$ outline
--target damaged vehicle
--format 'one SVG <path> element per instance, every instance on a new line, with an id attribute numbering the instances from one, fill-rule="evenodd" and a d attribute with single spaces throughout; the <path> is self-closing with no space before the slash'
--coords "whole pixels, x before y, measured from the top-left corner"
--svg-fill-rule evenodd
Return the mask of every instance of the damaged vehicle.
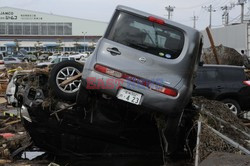
<path id="1" fill-rule="evenodd" d="M 202 46 L 202 38 L 200 33 L 194 29 L 147 13 L 123 6 L 118 6 L 103 37 L 99 41 L 95 50 L 85 63 L 82 74 L 78 72 L 83 69 L 74 62 L 62 62 L 54 66 L 50 73 L 39 69 L 15 81 L 17 88 L 15 95 L 18 101 L 18 106 L 22 108 L 22 116 L 25 127 L 37 146 L 54 153 L 61 154 L 69 153 L 82 156 L 98 156 L 154 154 L 173 154 L 184 150 L 185 140 L 188 134 L 187 128 L 192 126 L 192 117 L 195 113 L 192 104 L 191 97 L 193 86 L 193 78 L 200 58 Z"/>

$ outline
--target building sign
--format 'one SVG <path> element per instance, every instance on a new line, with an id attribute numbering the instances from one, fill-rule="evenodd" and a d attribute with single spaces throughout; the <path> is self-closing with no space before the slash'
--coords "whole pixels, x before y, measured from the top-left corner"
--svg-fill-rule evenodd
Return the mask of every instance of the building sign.
<path id="1" fill-rule="evenodd" d="M 14 12 L 7 11 L 5 12 L 6 11 L 1 11 L 0 14 L 0 20 L 17 20 L 17 15 L 14 15 Z"/>
<path id="2" fill-rule="evenodd" d="M 21 19 L 24 20 L 42 20 L 42 17 L 39 17 L 35 14 L 21 14 Z"/>
<path id="3" fill-rule="evenodd" d="M 43 20 L 43 18 L 35 14 L 22 13 L 19 15 L 15 14 L 14 12 L 8 11 L 0 11 L 0 20 L 15 20 L 19 19 L 24 20 Z"/>

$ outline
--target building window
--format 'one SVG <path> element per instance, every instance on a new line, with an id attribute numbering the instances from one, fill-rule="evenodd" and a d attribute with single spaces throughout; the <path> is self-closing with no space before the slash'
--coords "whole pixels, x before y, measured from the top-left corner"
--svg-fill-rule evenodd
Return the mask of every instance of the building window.
<path id="1" fill-rule="evenodd" d="M 59 36 L 66 35 L 72 35 L 72 23 L 59 23 L 61 22 L 55 23 L 43 23 L 19 22 L 15 23 L 11 22 L 6 23 L 4 22 L 0 22 L 0 35 L 41 35 L 45 36 L 50 35 L 61 35 Z"/>
<path id="2" fill-rule="evenodd" d="M 30 35 L 31 33 L 31 27 L 30 23 L 23 23 L 23 35 Z"/>
<path id="3" fill-rule="evenodd" d="M 6 28 L 5 23 L 1 22 L 0 25 L 0 34 L 5 35 L 6 33 Z"/>
<path id="4" fill-rule="evenodd" d="M 63 35 L 63 31 L 64 27 L 63 29 L 63 23 L 56 23 L 56 35 Z"/>
<path id="5" fill-rule="evenodd" d="M 72 35 L 72 23 L 64 23 L 64 35 Z"/>
<path id="6" fill-rule="evenodd" d="M 48 35 L 48 27 L 47 23 L 41 23 L 41 35 Z"/>
<path id="7" fill-rule="evenodd" d="M 56 29 L 55 23 L 48 23 L 48 35 L 55 35 Z"/>
<path id="8" fill-rule="evenodd" d="M 6 48 L 4 47 L 0 47 L 0 51 L 6 51 Z"/>
<path id="9" fill-rule="evenodd" d="M 22 23 L 14 23 L 14 34 L 17 35 L 22 35 L 23 33 L 23 27 Z"/>
<path id="10" fill-rule="evenodd" d="M 8 28 L 7 31 L 8 29 L 8 34 L 13 35 L 14 33 L 14 27 L 13 23 L 9 23 L 7 24 Z"/>
<path id="11" fill-rule="evenodd" d="M 31 26 L 31 35 L 38 35 L 39 34 L 38 31 L 39 33 L 38 28 L 38 23 L 32 23 Z"/>

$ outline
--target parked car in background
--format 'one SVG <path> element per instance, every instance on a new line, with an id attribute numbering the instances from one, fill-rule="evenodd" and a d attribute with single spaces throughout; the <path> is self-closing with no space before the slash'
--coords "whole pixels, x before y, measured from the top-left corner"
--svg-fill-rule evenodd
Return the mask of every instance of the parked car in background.
<path id="1" fill-rule="evenodd" d="M 70 60 L 75 60 L 75 58 L 71 57 L 64 56 L 61 56 L 57 57 L 53 59 L 49 60 L 51 61 L 46 62 L 42 62 L 37 64 L 37 67 L 45 67 L 49 66 L 54 65 L 60 62 Z"/>
<path id="2" fill-rule="evenodd" d="M 28 55 L 25 55 L 24 61 L 33 62 L 37 60 L 37 57 L 35 55 L 31 54 L 26 54 Z"/>
<path id="3" fill-rule="evenodd" d="M 88 59 L 91 54 L 85 54 L 78 60 L 81 62 L 85 63 L 87 59 Z"/>
<path id="4" fill-rule="evenodd" d="M 67 56 L 75 58 L 77 60 L 79 60 L 83 57 L 89 55 L 85 53 L 72 53 L 74 54 L 70 54 Z"/>
<path id="5" fill-rule="evenodd" d="M 19 60 L 24 61 L 26 57 L 25 56 L 25 55 L 18 53 L 12 53 L 14 54 L 7 56 L 9 57 L 18 58 Z"/>
<path id="6" fill-rule="evenodd" d="M 5 57 L 4 60 L 4 64 L 8 65 L 9 64 L 16 64 L 21 63 L 23 62 L 19 59 L 15 57 L 9 56 L 7 57 Z"/>
<path id="7" fill-rule="evenodd" d="M 0 70 L 5 69 L 4 61 L 4 57 L 2 53 L 0 53 Z"/>
<path id="8" fill-rule="evenodd" d="M 195 79 L 195 87 L 193 93 L 194 96 L 203 96 L 209 99 L 217 100 L 224 102 L 234 114 L 239 115 L 242 110 L 250 110 L 250 82 L 247 78 L 243 67 L 226 65 L 203 65 L 198 68 L 197 75 Z"/>
<path id="9" fill-rule="evenodd" d="M 39 56 L 38 59 L 39 60 L 47 60 L 49 56 L 48 54 L 43 54 Z"/>
<path id="10" fill-rule="evenodd" d="M 54 54 L 50 56 L 48 56 L 48 59 L 49 61 L 61 56 L 63 55 L 59 53 L 55 53 L 57 54 Z"/>

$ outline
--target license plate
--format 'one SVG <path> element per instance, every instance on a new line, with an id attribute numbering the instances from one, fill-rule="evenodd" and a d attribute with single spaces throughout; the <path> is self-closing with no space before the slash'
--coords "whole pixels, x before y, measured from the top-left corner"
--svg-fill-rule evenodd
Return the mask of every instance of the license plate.
<path id="1" fill-rule="evenodd" d="M 128 90 L 124 89 L 120 89 L 117 95 L 117 98 L 124 101 L 138 105 L 140 104 L 142 95 L 138 93 Z"/>

